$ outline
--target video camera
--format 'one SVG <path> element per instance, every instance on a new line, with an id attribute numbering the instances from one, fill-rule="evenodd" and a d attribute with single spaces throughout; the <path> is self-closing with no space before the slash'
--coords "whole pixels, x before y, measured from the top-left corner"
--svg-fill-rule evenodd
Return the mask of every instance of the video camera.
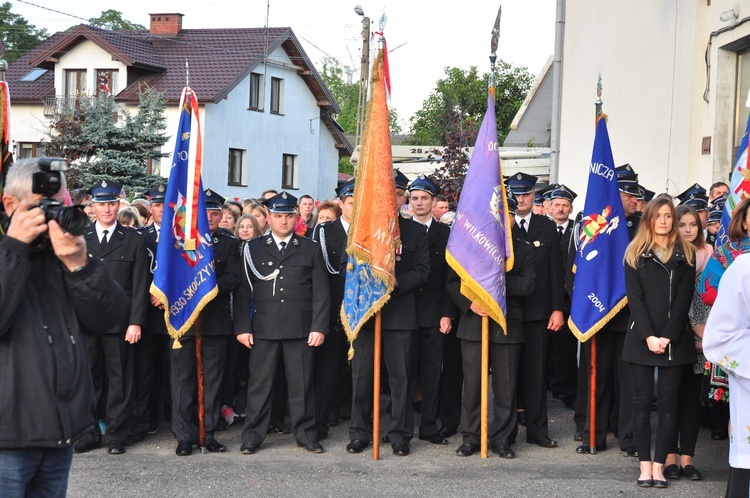
<path id="1" fill-rule="evenodd" d="M 84 213 L 82 205 L 67 206 L 52 197 L 60 191 L 62 184 L 61 173 L 69 170 L 68 161 L 63 158 L 42 157 L 38 161 L 40 170 L 32 175 L 32 193 L 37 194 L 42 194 L 43 198 L 38 205 L 44 211 L 47 222 L 54 220 L 66 231 L 77 236 L 82 235 L 89 221 L 88 216 Z"/>

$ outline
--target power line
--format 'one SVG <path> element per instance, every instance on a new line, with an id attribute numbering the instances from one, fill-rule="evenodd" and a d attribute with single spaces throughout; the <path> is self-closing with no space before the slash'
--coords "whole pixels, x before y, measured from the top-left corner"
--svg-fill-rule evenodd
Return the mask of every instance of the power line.
<path id="1" fill-rule="evenodd" d="M 83 20 L 88 22 L 88 19 L 78 16 L 57 10 L 47 7 L 23 0 L 15 0 L 18 2 L 22 3 L 39 8 L 52 12 L 70 17 Z"/>

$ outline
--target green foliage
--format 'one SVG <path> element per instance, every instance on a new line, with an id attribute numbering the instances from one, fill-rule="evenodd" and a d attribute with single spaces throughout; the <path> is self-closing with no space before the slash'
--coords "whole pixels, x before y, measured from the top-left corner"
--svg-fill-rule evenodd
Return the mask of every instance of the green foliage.
<path id="1" fill-rule="evenodd" d="M 410 139 L 404 144 L 425 145 L 448 145 L 447 135 L 468 127 L 478 128 L 486 111 L 489 73 L 480 76 L 475 65 L 466 70 L 446 67 L 444 78 L 437 81 L 435 88 L 419 110 L 410 119 Z M 531 87 L 532 77 L 525 68 L 516 68 L 502 61 L 498 61 L 495 72 L 496 76 L 496 112 L 499 140 L 501 144 L 510 129 L 511 123 Z M 453 118 L 457 113 L 463 117 L 457 120 Z M 474 145 L 468 143 L 464 146 Z"/>
<path id="2" fill-rule="evenodd" d="M 335 59 L 325 58 L 322 66 L 321 77 L 337 103 L 341 109 L 341 113 L 336 116 L 336 120 L 343 129 L 345 133 L 352 135 L 356 133 L 356 126 L 359 85 L 358 83 L 347 83 L 344 78 L 344 72 L 342 68 Z"/>
<path id="3" fill-rule="evenodd" d="M 133 114 L 124 109 L 118 109 L 113 97 L 101 96 L 96 98 L 80 97 L 52 117 L 46 150 L 47 155 L 67 158 L 71 165 L 68 177 L 69 188 L 87 188 L 105 179 L 121 183 L 127 192 L 143 192 L 164 178 L 147 174 L 147 163 L 149 159 L 159 159 L 168 155 L 160 153 L 160 147 L 169 139 L 166 134 L 165 101 L 160 93 L 149 87 L 139 93 L 140 101 L 137 112 Z"/>
<path id="4" fill-rule="evenodd" d="M 99 17 L 89 19 L 88 24 L 92 26 L 108 30 L 143 30 L 147 29 L 143 25 L 131 22 L 122 18 L 122 12 L 112 9 L 103 11 Z"/>
<path id="5" fill-rule="evenodd" d="M 339 160 L 338 167 L 338 172 L 347 174 L 354 175 L 354 168 L 349 157 L 344 157 Z"/>
<path id="6" fill-rule="evenodd" d="M 0 38 L 5 50 L 5 55 L 0 58 L 4 58 L 9 64 L 14 61 L 46 39 L 49 35 L 45 29 L 38 29 L 27 21 L 24 17 L 11 12 L 12 4 L 9 2 L 5 2 L 0 5 Z"/>

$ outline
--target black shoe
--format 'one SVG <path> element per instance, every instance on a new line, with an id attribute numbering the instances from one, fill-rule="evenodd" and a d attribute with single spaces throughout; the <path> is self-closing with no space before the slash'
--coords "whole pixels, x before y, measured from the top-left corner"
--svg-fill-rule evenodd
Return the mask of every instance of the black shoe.
<path id="1" fill-rule="evenodd" d="M 274 431 L 279 434 L 288 434 L 290 433 L 290 429 L 283 423 L 277 423 L 271 422 L 270 424 L 267 432 L 270 432 Z"/>
<path id="2" fill-rule="evenodd" d="M 665 466 L 664 471 L 664 477 L 667 479 L 679 479 L 680 477 L 680 468 L 676 465 L 672 464 L 674 465 L 669 465 Z"/>
<path id="3" fill-rule="evenodd" d="M 406 456 L 410 454 L 410 449 L 408 444 L 403 442 L 393 442 L 392 445 L 392 450 L 394 455 L 402 456 Z"/>
<path id="4" fill-rule="evenodd" d="M 107 449 L 108 454 L 113 455 L 125 454 L 125 449 L 122 443 L 118 441 L 110 441 L 108 444 L 108 451 Z"/>
<path id="5" fill-rule="evenodd" d="M 518 411 L 517 414 L 517 421 L 518 425 L 525 426 L 526 426 L 525 416 L 525 412 L 523 411 Z"/>
<path id="6" fill-rule="evenodd" d="M 350 442 L 346 447 L 346 451 L 353 454 L 356 453 L 361 453 L 370 443 L 356 439 L 355 439 L 350 441 Z"/>
<path id="7" fill-rule="evenodd" d="M 142 435 L 130 433 L 121 443 L 125 446 L 132 446 L 139 442 L 141 442 L 144 438 Z"/>
<path id="8" fill-rule="evenodd" d="M 700 472 L 692 465 L 687 465 L 682 468 L 680 472 L 683 477 L 690 480 L 701 480 L 702 476 Z M 666 471 L 665 474 L 666 477 Z"/>
<path id="9" fill-rule="evenodd" d="M 456 434 L 458 432 L 457 431 L 455 427 L 448 426 L 444 426 L 439 429 L 438 434 L 439 434 L 444 438 L 448 438 Z"/>
<path id="10" fill-rule="evenodd" d="M 549 437 L 545 436 L 540 438 L 527 437 L 527 442 L 530 444 L 535 444 L 543 448 L 556 448 L 558 445 L 556 441 L 552 440 Z"/>
<path id="11" fill-rule="evenodd" d="M 79 440 L 76 444 L 74 449 L 75 453 L 86 453 L 94 449 L 100 448 L 101 444 L 100 442 L 94 443 L 82 440 Z"/>
<path id="12" fill-rule="evenodd" d="M 455 451 L 458 456 L 466 457 L 471 456 L 478 450 L 479 450 L 479 446 L 468 442 L 465 442 Z"/>
<path id="13" fill-rule="evenodd" d="M 323 453 L 324 453 L 324 449 L 320 443 L 316 441 L 308 444 L 307 445 L 299 444 L 297 445 L 301 448 L 303 448 L 307 451 L 318 454 Z"/>
<path id="14" fill-rule="evenodd" d="M 646 479 L 642 480 L 638 479 L 637 482 L 637 486 L 646 488 L 647 487 L 653 487 L 653 483 L 654 483 L 653 479 Z"/>
<path id="15" fill-rule="evenodd" d="M 252 443 L 243 443 L 240 448 L 240 452 L 247 455 L 256 453 L 259 448 L 259 445 L 256 445 Z"/>
<path id="16" fill-rule="evenodd" d="M 620 451 L 622 455 L 623 453 L 623 456 L 636 458 L 639 456 L 638 452 L 634 446 L 632 446 Z"/>
<path id="17" fill-rule="evenodd" d="M 186 441 L 180 441 L 177 447 L 175 452 L 177 456 L 188 456 L 192 454 L 192 450 L 193 446 L 192 442 Z"/>
<path id="18" fill-rule="evenodd" d="M 653 487 L 658 488 L 667 488 L 668 486 L 668 482 L 665 480 L 659 480 L 653 479 Z"/>
<path id="19" fill-rule="evenodd" d="M 155 421 L 150 423 L 147 429 L 146 434 L 150 435 L 154 435 L 157 434 L 159 427 L 158 421 Z"/>
<path id="20" fill-rule="evenodd" d="M 576 453 L 581 454 L 595 454 L 599 451 L 603 451 L 607 449 L 606 445 L 600 445 L 596 446 L 594 452 L 589 444 L 580 444 L 576 449 Z"/>
<path id="21" fill-rule="evenodd" d="M 508 459 L 512 459 L 516 456 L 512 448 L 508 445 L 498 446 L 492 445 L 491 448 L 492 452 L 498 454 L 501 458 Z"/>
<path id="22" fill-rule="evenodd" d="M 225 452 L 226 450 L 226 446 L 220 443 L 215 439 L 211 439 L 207 440 L 207 444 L 206 447 L 208 451 L 213 453 L 220 452 Z"/>
<path id="23" fill-rule="evenodd" d="M 726 430 L 717 429 L 711 432 L 711 439 L 714 440 L 724 440 L 728 439 L 728 434 Z"/>
<path id="24" fill-rule="evenodd" d="M 444 445 L 448 444 L 448 441 L 439 434 L 434 434 L 436 435 L 428 436 L 424 436 L 420 435 L 419 438 L 421 440 L 429 441 L 430 443 L 438 445 Z"/>
<path id="25" fill-rule="evenodd" d="M 574 435 L 574 441 L 583 441 L 583 433 L 580 431 L 576 431 Z"/>

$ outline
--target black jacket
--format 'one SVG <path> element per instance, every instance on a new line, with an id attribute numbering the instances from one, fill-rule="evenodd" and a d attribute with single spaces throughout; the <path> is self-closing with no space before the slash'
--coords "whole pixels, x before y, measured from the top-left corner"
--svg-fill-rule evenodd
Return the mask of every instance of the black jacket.
<path id="1" fill-rule="evenodd" d="M 678 243 L 669 261 L 663 264 L 652 251 L 648 251 L 639 258 L 638 269 L 625 264 L 625 278 L 630 314 L 623 351 L 623 360 L 631 363 L 650 366 L 673 366 L 690 364 L 696 362 L 696 357 L 692 331 L 689 324 L 688 313 L 694 292 L 695 280 L 695 266 L 694 259 L 690 265 L 685 256 L 682 246 Z M 670 346 L 664 354 L 656 354 L 649 351 L 646 340 L 650 336 L 670 338 Z"/>
<path id="2" fill-rule="evenodd" d="M 330 315 L 329 319 L 332 327 L 340 320 L 340 311 L 344 295 L 345 277 L 345 269 L 347 237 L 347 233 L 340 219 L 316 225 L 312 237 L 317 242 L 321 245 L 323 255 L 326 261 L 326 269 L 328 273 L 330 296 Z"/>
<path id="3" fill-rule="evenodd" d="M 504 334 L 499 324 L 493 320 L 489 320 L 489 339 L 491 343 L 508 344 L 524 343 L 523 318 L 524 299 L 532 294 L 535 286 L 534 252 L 531 246 L 524 240 L 514 239 L 513 244 L 515 262 L 511 271 L 506 274 L 507 313 L 506 318 L 508 334 Z M 449 269 L 447 291 L 461 312 L 461 316 L 458 327 L 457 337 L 464 340 L 481 341 L 481 326 L 482 318 L 471 311 L 470 307 L 472 303 L 460 291 L 460 278 L 453 269 Z"/>
<path id="4" fill-rule="evenodd" d="M 149 290 L 153 280 L 153 273 L 156 267 L 157 242 L 158 232 L 154 225 L 153 224 L 140 228 L 138 231 L 144 239 L 147 248 L 149 268 L 148 277 L 148 286 Z M 164 310 L 150 304 L 150 293 L 147 305 L 147 317 L 146 324 L 142 329 L 143 333 L 167 335 L 168 333 L 165 320 Z"/>
<path id="5" fill-rule="evenodd" d="M 327 333 L 329 328 L 330 298 L 328 276 L 320 245 L 310 239 L 293 234 L 282 256 L 271 234 L 247 241 L 243 246 L 243 271 L 240 285 L 235 293 L 235 316 L 234 326 L 235 334 L 251 333 L 258 338 L 276 340 L 307 338 L 311 332 Z M 280 271 L 274 280 L 260 280 L 251 269 L 244 252 L 248 251 L 254 267 L 261 276 L 270 276 L 276 270 Z M 252 290 L 246 277 L 251 278 Z"/>
<path id="6" fill-rule="evenodd" d="M 98 260 L 90 258 L 86 267 L 78 272 L 68 272 L 50 250 L 30 251 L 29 246 L 10 237 L 5 237 L 0 240 L 0 347 L 0 449 L 23 448 L 61 448 L 74 444 L 81 435 L 94 426 L 95 399 L 82 327 L 94 331 L 105 330 L 123 321 L 128 303 L 127 295 L 112 278 L 105 265 Z"/>
<path id="7" fill-rule="evenodd" d="M 445 255 L 448 240 L 450 233 L 450 228 L 446 225 L 433 220 L 427 233 L 428 243 L 430 272 L 427 281 L 415 291 L 418 323 L 419 327 L 438 327 L 442 317 L 454 317 L 454 305 L 445 290 L 448 266 Z"/>

